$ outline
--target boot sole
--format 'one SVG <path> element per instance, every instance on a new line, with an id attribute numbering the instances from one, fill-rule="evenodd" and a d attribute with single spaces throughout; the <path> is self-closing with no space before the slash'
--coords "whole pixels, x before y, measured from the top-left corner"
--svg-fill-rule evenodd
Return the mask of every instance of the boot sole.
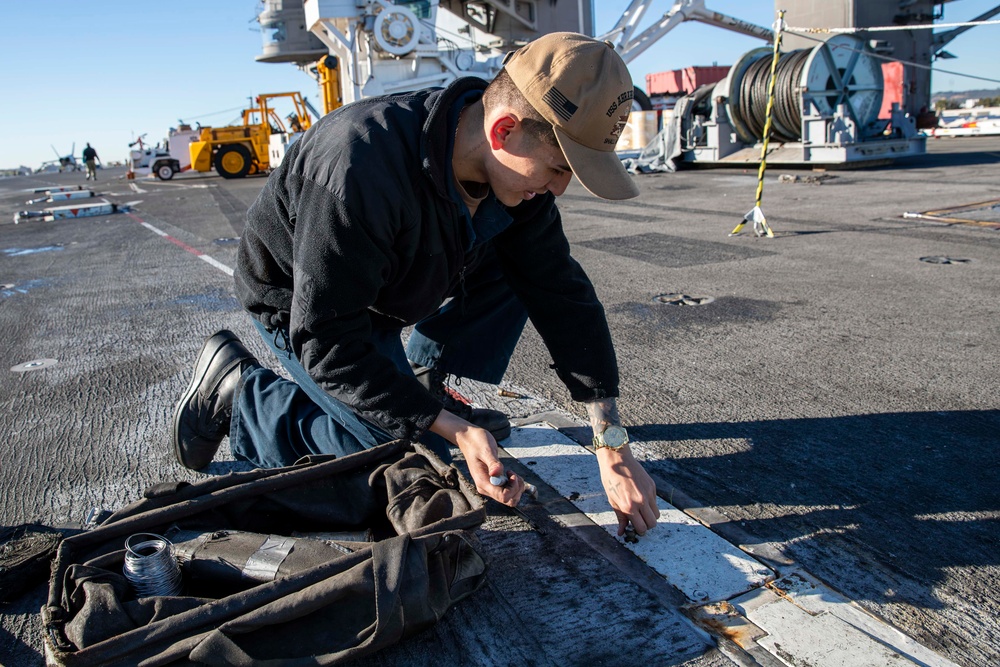
<path id="1" fill-rule="evenodd" d="M 183 447 L 181 446 L 179 434 L 181 426 L 181 418 L 186 408 L 198 390 L 214 360 L 215 355 L 207 356 L 206 352 L 212 345 L 219 351 L 228 341 L 235 341 L 239 342 L 239 338 L 232 331 L 224 330 L 211 335 L 205 342 L 197 358 L 197 364 L 190 383 L 176 406 L 173 421 L 172 445 L 175 456 L 182 465 L 190 469 L 195 469 L 186 460 Z"/>

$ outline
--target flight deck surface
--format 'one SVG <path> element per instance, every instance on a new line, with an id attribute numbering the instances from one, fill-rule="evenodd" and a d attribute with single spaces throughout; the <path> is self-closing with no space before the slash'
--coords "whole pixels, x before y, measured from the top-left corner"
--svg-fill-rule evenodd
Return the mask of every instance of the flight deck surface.
<path id="1" fill-rule="evenodd" d="M 928 141 L 928 154 L 884 167 L 823 172 L 768 169 L 762 205 L 776 238 L 728 235 L 753 204 L 757 168 L 696 170 L 638 176 L 641 197 L 616 204 L 591 197 L 575 181 L 560 201 L 566 235 L 606 307 L 623 379 L 618 408 L 639 456 L 657 482 L 664 520 L 651 534 L 629 543 L 615 537 L 581 406 L 571 402 L 530 324 L 500 387 L 467 381 L 456 389 L 478 405 L 506 410 L 517 423 L 512 437 L 500 443 L 504 460 L 540 488 L 515 511 L 491 503 L 479 537 L 490 568 L 486 586 L 451 609 L 435 627 L 358 663 L 377 665 L 994 665 L 1000 663 L 1000 386 L 1000 305 L 1000 208 L 967 206 L 1000 199 L 1000 137 Z M 162 480 L 194 480 L 243 468 L 225 449 L 203 474 L 181 468 L 168 448 L 171 416 L 204 338 L 221 327 L 236 331 L 263 362 L 277 369 L 233 295 L 231 273 L 246 210 L 265 182 L 263 177 L 235 180 L 185 173 L 168 182 L 124 179 L 123 170 L 105 169 L 93 185 L 79 172 L 0 179 L 0 330 L 4 380 L 0 385 L 0 525 L 79 523 L 93 507 L 117 510 Z M 19 667 L 44 664 L 39 616 L 47 586 L 41 585 L 0 609 L 0 664 Z M 13 224 L 13 218 L 41 188 L 81 184 L 128 212 Z M 947 211 L 952 223 L 904 214 Z"/>

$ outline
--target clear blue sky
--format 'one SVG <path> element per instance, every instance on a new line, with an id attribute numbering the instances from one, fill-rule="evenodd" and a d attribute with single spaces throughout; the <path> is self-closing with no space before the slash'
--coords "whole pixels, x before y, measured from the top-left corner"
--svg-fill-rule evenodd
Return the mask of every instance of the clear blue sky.
<path id="1" fill-rule="evenodd" d="M 258 93 L 298 90 L 320 107 L 315 83 L 291 65 L 255 63 L 262 42 L 255 18 L 261 6 L 254 0 L 177 0 L 155 2 L 131 0 L 7 0 L 1 14 L 6 25 L 0 49 L 0 168 L 26 165 L 33 168 L 56 157 L 50 145 L 65 155 L 75 145 L 77 157 L 88 140 L 106 161 L 126 159 L 128 142 L 144 132 L 155 142 L 180 120 L 221 126 L 237 119 L 248 98 Z M 683 23 L 629 65 L 637 85 L 644 86 L 645 74 L 694 65 L 729 64 L 760 41 L 694 22 Z M 1000 26 L 982 26 L 969 31 L 947 47 L 960 58 L 941 62 L 942 68 L 1000 80 L 999 50 Z M 708 8 L 765 26 L 773 23 L 773 0 L 707 0 Z M 1000 0 L 963 0 L 946 5 L 945 21 L 969 20 Z M 595 0 L 598 32 L 611 29 L 629 0 Z M 934 76 L 934 90 L 962 90 L 1000 85 L 944 74 Z M 642 27 L 663 14 L 673 3 L 669 0 L 655 2 Z"/>

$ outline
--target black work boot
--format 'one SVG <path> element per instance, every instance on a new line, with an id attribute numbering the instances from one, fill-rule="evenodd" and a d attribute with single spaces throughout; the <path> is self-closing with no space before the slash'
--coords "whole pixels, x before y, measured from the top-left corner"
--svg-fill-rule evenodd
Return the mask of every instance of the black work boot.
<path id="1" fill-rule="evenodd" d="M 207 339 L 199 355 L 192 380 L 175 409 L 172 438 L 174 452 L 179 462 L 187 468 L 198 470 L 208 465 L 214 457 L 222 441 L 229 433 L 234 394 L 240 377 L 247 368 L 259 365 L 256 359 L 245 347 L 233 331 L 223 330 L 214 334 Z"/>
<path id="2" fill-rule="evenodd" d="M 497 441 L 507 438 L 511 432 L 511 426 L 508 418 L 502 411 L 482 408 L 474 408 L 467 403 L 456 398 L 446 386 L 447 375 L 435 368 L 421 366 L 411 362 L 411 366 L 417 379 L 434 396 L 440 400 L 447 411 L 479 427 L 489 431 Z"/>

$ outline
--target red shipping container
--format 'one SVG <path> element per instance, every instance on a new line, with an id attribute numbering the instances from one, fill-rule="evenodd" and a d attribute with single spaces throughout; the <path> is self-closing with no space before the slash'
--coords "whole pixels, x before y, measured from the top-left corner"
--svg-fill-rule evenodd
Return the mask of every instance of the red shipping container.
<path id="1" fill-rule="evenodd" d="M 646 91 L 648 95 L 667 94 L 689 94 L 702 85 L 715 83 L 725 78 L 728 74 L 730 66 L 693 66 L 682 69 L 649 74 L 646 75 Z"/>

